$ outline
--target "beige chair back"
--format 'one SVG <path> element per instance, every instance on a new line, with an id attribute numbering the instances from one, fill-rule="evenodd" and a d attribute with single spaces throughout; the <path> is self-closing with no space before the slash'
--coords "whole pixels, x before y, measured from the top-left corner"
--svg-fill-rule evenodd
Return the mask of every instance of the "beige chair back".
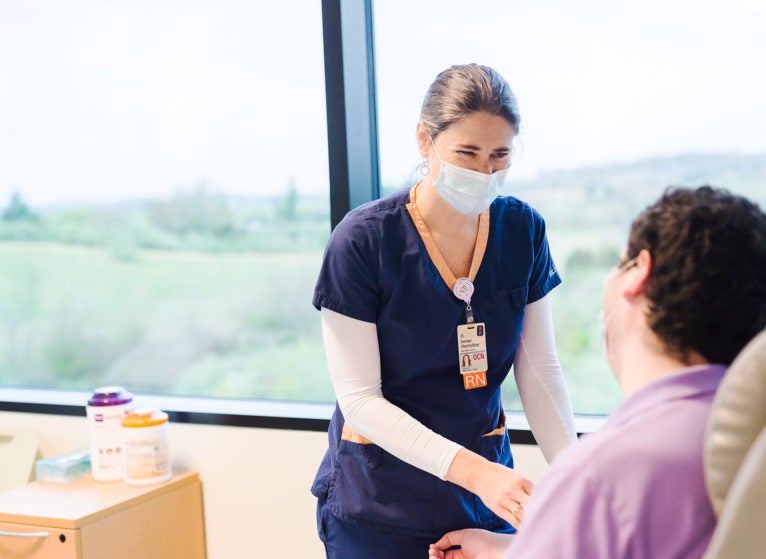
<path id="1" fill-rule="evenodd" d="M 719 521 L 704 559 L 762 559 L 766 557 L 766 331 L 762 331 L 739 354 L 727 372 L 716 394 L 707 430 L 704 457 L 705 478 L 709 497 Z"/>

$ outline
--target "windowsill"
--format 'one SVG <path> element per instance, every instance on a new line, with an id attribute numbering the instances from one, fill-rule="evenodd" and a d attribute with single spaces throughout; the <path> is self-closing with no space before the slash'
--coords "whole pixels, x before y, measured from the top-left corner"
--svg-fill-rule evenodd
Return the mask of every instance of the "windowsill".
<path id="1" fill-rule="evenodd" d="M 334 404 L 305 402 L 246 399 L 232 399 L 145 394 L 134 394 L 134 402 L 139 405 L 158 408 L 168 412 L 171 421 L 179 423 L 311 431 L 326 431 L 334 408 Z M 0 393 L 0 411 L 54 415 L 85 416 L 85 404 L 90 396 L 90 392 L 36 389 L 3 389 Z M 507 424 L 512 444 L 536 444 L 524 414 L 519 411 L 507 411 Z M 597 430 L 605 420 L 605 416 L 576 415 L 575 426 L 579 435 Z"/>

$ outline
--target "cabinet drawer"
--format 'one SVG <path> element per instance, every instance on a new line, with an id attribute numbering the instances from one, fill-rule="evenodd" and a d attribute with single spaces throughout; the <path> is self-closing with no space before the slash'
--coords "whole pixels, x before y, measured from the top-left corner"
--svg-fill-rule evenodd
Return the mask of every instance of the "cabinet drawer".
<path id="1" fill-rule="evenodd" d="M 0 536 L 0 559 L 205 559 L 205 536 L 201 485 L 197 473 L 178 471 L 170 481 L 156 485 L 135 487 L 119 482 L 100 482 L 85 478 L 66 484 L 38 481 L 0 493 L 0 530 L 14 535 Z M 22 533 L 47 532 L 47 536 L 24 538 Z"/>
<path id="2" fill-rule="evenodd" d="M 73 530 L 0 522 L 0 556 L 4 559 L 78 559 L 80 546 L 79 537 L 79 530 Z"/>

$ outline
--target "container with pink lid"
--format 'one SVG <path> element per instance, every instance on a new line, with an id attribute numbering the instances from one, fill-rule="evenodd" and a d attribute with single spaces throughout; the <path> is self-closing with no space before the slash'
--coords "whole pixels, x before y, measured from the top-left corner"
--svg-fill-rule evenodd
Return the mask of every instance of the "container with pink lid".
<path id="1" fill-rule="evenodd" d="M 123 445 L 121 429 L 121 422 L 123 417 L 132 404 L 133 398 L 132 394 L 120 386 L 107 386 L 95 389 L 87 403 L 86 410 L 90 435 L 91 472 L 94 479 L 104 481 L 118 480 L 123 479 Z"/>

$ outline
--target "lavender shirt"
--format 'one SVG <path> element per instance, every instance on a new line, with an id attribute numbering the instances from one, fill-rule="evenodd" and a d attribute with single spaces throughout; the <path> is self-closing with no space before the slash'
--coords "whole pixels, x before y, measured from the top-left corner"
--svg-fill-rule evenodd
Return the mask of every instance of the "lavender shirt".
<path id="1" fill-rule="evenodd" d="M 535 488 L 523 523 L 507 554 L 507 559 L 572 558 L 595 559 L 639 558 L 658 559 L 701 557 L 708 546 L 716 521 L 705 488 L 703 469 L 703 439 L 714 393 L 725 372 L 725 367 L 717 365 L 682 368 L 678 373 L 652 382 L 622 402 L 598 432 L 584 437 L 557 458 Z"/>

